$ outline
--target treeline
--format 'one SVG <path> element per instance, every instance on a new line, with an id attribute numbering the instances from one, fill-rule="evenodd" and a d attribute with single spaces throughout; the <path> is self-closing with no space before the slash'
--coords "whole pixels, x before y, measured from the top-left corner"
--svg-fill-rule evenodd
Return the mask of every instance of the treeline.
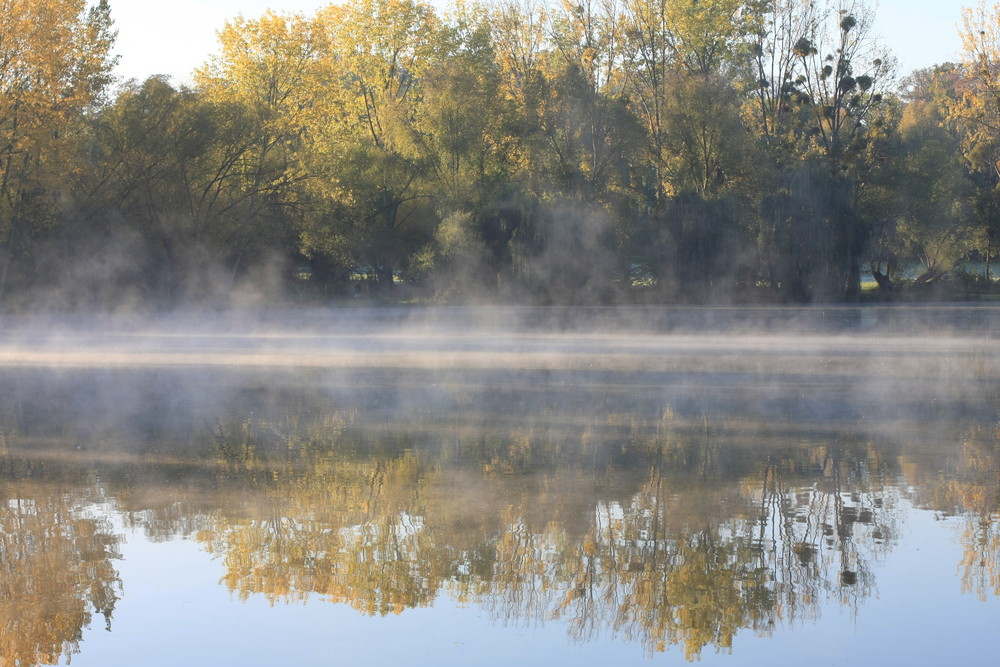
<path id="1" fill-rule="evenodd" d="M 623 0 L 459 2 L 446 12 L 414 0 L 355 0 L 321 9 L 313 16 L 270 13 L 234 20 L 220 30 L 218 51 L 195 75 L 192 87 L 178 87 L 161 77 L 115 83 L 113 10 L 105 0 L 5 1 L 0 26 L 0 299 L 10 308 L 153 305 L 269 298 L 327 299 L 356 294 L 456 302 L 473 300 L 587 303 L 623 300 L 690 301 L 857 301 L 869 281 L 884 295 L 933 284 L 966 259 L 985 265 L 980 288 L 991 288 L 990 264 L 1000 233 L 1000 16 L 983 6 L 965 13 L 966 62 L 913 73 L 900 84 L 893 57 L 873 33 L 874 4 L 858 0 Z"/>

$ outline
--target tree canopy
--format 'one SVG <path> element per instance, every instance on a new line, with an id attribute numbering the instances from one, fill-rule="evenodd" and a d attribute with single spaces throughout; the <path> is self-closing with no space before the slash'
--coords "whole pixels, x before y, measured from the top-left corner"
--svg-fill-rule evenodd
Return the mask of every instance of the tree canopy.
<path id="1" fill-rule="evenodd" d="M 5 2 L 0 28 L 0 299 L 7 308 L 123 307 L 362 296 L 443 301 L 570 303 L 629 301 L 858 301 L 865 293 L 888 299 L 960 278 L 992 291 L 991 266 L 1000 229 L 1000 126 L 994 102 L 1000 68 L 1000 10 L 981 4 L 965 13 L 965 58 L 899 79 L 891 49 L 874 34 L 875 4 L 859 0 L 712 0 L 461 1 L 444 10 L 417 0 L 356 0 L 324 7 L 311 16 L 270 11 L 257 18 L 238 17 L 220 28 L 218 46 L 187 88 L 162 77 L 115 83 L 113 11 L 105 0 L 22 0 Z M 963 275 L 960 266 L 985 267 Z"/>

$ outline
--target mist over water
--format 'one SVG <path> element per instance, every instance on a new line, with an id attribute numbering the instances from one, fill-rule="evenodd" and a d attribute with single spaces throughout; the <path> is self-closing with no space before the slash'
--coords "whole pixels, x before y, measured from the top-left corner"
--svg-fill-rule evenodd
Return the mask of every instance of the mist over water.
<path id="1" fill-rule="evenodd" d="M 0 320 L 0 530 L 4 614 L 23 619 L 0 634 L 0 655 L 42 665 L 49 655 L 73 656 L 73 664 L 120 664 L 130 645 L 130 620 L 142 568 L 157 569 L 155 545 L 184 542 L 197 549 L 192 570 L 218 568 L 194 593 L 208 605 L 218 587 L 232 600 L 222 613 L 240 618 L 241 632 L 211 637 L 213 644 L 251 647 L 270 627 L 306 601 L 298 631 L 322 645 L 329 607 L 349 609 L 340 655 L 403 659 L 426 640 L 426 626 L 468 629 L 426 647 L 427 664 L 437 664 L 460 642 L 471 661 L 572 662 L 576 645 L 639 664 L 660 653 L 737 665 L 759 653 L 793 659 L 811 628 L 836 634 L 841 612 L 858 619 L 840 665 L 893 646 L 888 657 L 909 663 L 947 643 L 962 660 L 977 662 L 999 647 L 979 631 L 997 614 L 998 508 L 1000 393 L 1000 308 L 943 306 L 918 308 L 399 308 L 182 314 L 149 321 L 96 317 Z M 938 591 L 926 603 L 964 624 L 958 635 L 936 637 L 919 619 L 868 630 L 873 614 L 908 614 L 907 587 Z M 537 628 L 526 641 L 536 658 L 504 648 L 496 633 L 507 627 Z M 179 645 L 203 630 L 165 620 L 147 636 Z M 295 659 L 323 663 L 304 648 L 270 635 Z M 905 578 L 931 556 L 941 559 L 924 581 Z M 390 631 L 398 649 L 360 641 Z M 53 622 L 52 609 L 74 609 L 63 627 Z"/>
<path id="2" fill-rule="evenodd" d="M 91 368 L 90 378 L 112 373 L 111 410 L 146 391 L 161 391 L 167 401 L 209 406 L 225 397 L 226 388 L 246 381 L 266 387 L 303 386 L 327 395 L 356 396 L 358 387 L 373 382 L 399 388 L 398 407 L 419 409 L 422 401 L 439 407 L 453 387 L 513 388 L 556 396 L 567 387 L 587 393 L 620 392 L 625 403 L 654 395 L 656 404 L 698 416 L 712 409 L 741 410 L 762 420 L 782 416 L 858 419 L 865 416 L 899 420 L 932 418 L 937 409 L 994 410 L 1000 359 L 993 333 L 1000 330 L 1000 310 L 988 307 L 838 308 L 442 308 L 365 308 L 336 311 L 289 311 L 187 314 L 145 322 L 98 318 L 11 320 L 0 326 L 0 365 L 9 369 L 43 369 L 55 384 Z M 93 381 L 96 390 L 72 403 L 101 405 L 107 382 Z M 507 407 L 493 402 L 490 407 L 501 414 Z"/>

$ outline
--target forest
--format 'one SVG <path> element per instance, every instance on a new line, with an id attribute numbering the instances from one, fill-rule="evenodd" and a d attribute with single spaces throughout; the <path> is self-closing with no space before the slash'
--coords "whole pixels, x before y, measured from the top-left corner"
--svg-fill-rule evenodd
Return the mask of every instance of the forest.
<path id="1" fill-rule="evenodd" d="M 892 50 L 872 29 L 877 4 L 864 0 L 457 0 L 446 8 L 413 0 L 348 0 L 305 15 L 273 12 L 220 25 L 217 48 L 186 86 L 157 75 L 142 81 L 116 79 L 114 8 L 105 0 L 0 0 L 0 308 L 13 313 L 32 309 L 167 309 L 185 305 L 381 302 L 571 304 L 634 303 L 828 303 L 931 298 L 988 298 L 999 293 L 992 269 L 1000 238 L 1000 9 L 981 4 L 964 10 L 961 61 L 908 73 L 898 72 Z"/>

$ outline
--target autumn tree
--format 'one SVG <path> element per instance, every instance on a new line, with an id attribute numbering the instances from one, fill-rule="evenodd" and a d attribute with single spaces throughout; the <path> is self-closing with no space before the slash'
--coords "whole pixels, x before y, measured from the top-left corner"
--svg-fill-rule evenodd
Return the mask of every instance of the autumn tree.
<path id="1" fill-rule="evenodd" d="M 498 222 L 495 208 L 516 169 L 516 140 L 506 129 L 512 107 L 501 91 L 501 74 L 490 30 L 489 14 L 472 6 L 458 5 L 443 20 L 432 62 L 425 68 L 422 80 L 423 100 L 415 112 L 410 156 L 423 162 L 420 187 L 431 196 L 439 222 L 431 242 L 421 249 L 409 269 L 432 283 L 435 300 L 446 300 L 479 293 L 484 289 L 495 293 L 510 265 L 511 229 Z"/>
<path id="2" fill-rule="evenodd" d="M 554 103 L 541 114 L 544 124 L 543 133 L 558 162 L 557 170 L 565 180 L 563 189 L 579 199 L 607 203 L 627 187 L 629 166 L 620 157 L 633 154 L 638 150 L 641 136 L 638 124 L 627 104 L 623 53 L 625 38 L 624 16 L 618 3 L 612 0 L 592 0 L 581 4 L 567 3 L 551 18 L 552 50 L 547 59 L 549 93 L 540 100 L 543 106 L 548 100 Z"/>
<path id="3" fill-rule="evenodd" d="M 0 297 L 4 296 L 15 262 L 27 257 L 40 229 L 58 223 L 57 194 L 67 192 L 65 177 L 76 169 L 72 162 L 86 111 L 93 109 L 110 83 L 114 59 L 110 53 L 115 37 L 108 2 L 103 0 L 90 7 L 84 0 L 4 0 L 0 5 Z M 23 261 L 19 279 L 30 283 L 30 272 L 44 269 Z"/>
<path id="4" fill-rule="evenodd" d="M 613 0 L 596 1 L 582 4 L 565 3 L 561 12 L 554 14 L 552 21 L 553 48 L 547 64 L 554 96 L 563 96 L 562 107 L 556 114 L 566 136 L 562 143 L 575 144 L 577 179 L 584 189 L 577 194 L 613 207 L 630 195 L 630 181 L 637 166 L 636 161 L 622 158 L 640 153 L 644 135 L 640 120 L 629 105 L 628 73 L 626 60 L 627 24 L 623 5 Z"/>
<path id="5" fill-rule="evenodd" d="M 935 266 L 929 276 L 971 249 L 990 260 L 999 236 L 1000 122 L 995 111 L 997 18 L 982 5 L 966 12 L 966 61 L 939 106 L 903 105 L 893 94 L 893 62 L 873 33 L 873 5 L 862 0 L 626 0 L 459 2 L 445 15 L 416 0 L 356 0 L 323 8 L 312 16 L 272 13 L 229 21 L 219 33 L 218 52 L 196 74 L 194 88 L 175 88 L 162 78 L 128 83 L 105 105 L 113 34 L 107 2 L 25 0 L 6 4 L 0 34 L 25 36 L 0 43 L 0 289 L 43 285 L 72 284 L 61 305 L 113 300 L 115 293 L 177 301 L 194 293 L 215 299 L 254 282 L 269 288 L 308 274 L 319 295 L 342 289 L 359 270 L 386 291 L 403 275 L 441 300 L 483 293 L 550 302 L 618 299 L 636 274 L 652 278 L 664 299 L 729 299 L 741 287 L 769 286 L 777 298 L 800 301 L 858 299 L 864 258 L 878 280 L 890 244 L 894 255 L 917 254 Z M 958 147 L 965 161 L 948 183 L 930 168 Z M 959 226 L 933 241 L 945 218 Z"/>
<path id="6" fill-rule="evenodd" d="M 987 273 L 989 277 L 989 265 L 1000 237 L 1000 113 L 995 102 L 1000 94 L 1000 6 L 988 7 L 982 0 L 976 7 L 963 9 L 963 23 L 960 33 L 963 44 L 962 62 L 954 97 L 948 101 L 948 120 L 960 129 L 962 140 L 962 153 L 977 182 L 976 207 L 978 215 L 984 223 L 981 233 L 979 246 L 986 261 Z"/>
<path id="7" fill-rule="evenodd" d="M 637 163 L 635 182 L 644 199 L 646 224 L 644 262 L 649 265 L 662 293 L 669 298 L 702 298 L 708 293 L 726 294 L 731 286 L 713 285 L 711 289 L 692 291 L 716 267 L 731 263 L 718 242 L 725 236 L 731 239 L 723 245 L 745 245 L 735 236 L 735 221 L 729 216 L 718 217 L 720 210 L 738 208 L 712 201 L 730 195 L 731 186 L 738 182 L 745 154 L 739 90 L 732 83 L 741 65 L 740 56 L 757 18 L 755 3 L 733 0 L 706 2 L 635 0 L 625 3 L 626 44 L 624 54 L 629 106 L 640 120 L 646 136 L 644 156 Z"/>
<path id="8" fill-rule="evenodd" d="M 673 133 L 668 125 L 670 113 L 667 108 L 672 98 L 681 97 L 681 102 L 697 115 L 697 99 L 687 100 L 674 84 L 684 81 L 688 75 L 696 75 L 709 80 L 722 76 L 730 76 L 737 61 L 736 57 L 748 29 L 751 4 L 741 0 L 714 0 L 710 2 L 651 0 L 628 0 L 624 6 L 624 21 L 626 40 L 623 48 L 630 100 L 649 137 L 648 162 L 654 173 L 651 194 L 658 203 L 678 190 L 673 183 L 670 163 L 676 146 L 669 146 Z"/>
<path id="9" fill-rule="evenodd" d="M 550 47 L 549 37 L 550 13 L 546 3 L 533 0 L 506 0 L 489 7 L 488 17 L 491 43 L 499 75 L 499 102 L 503 115 L 500 130 L 508 167 L 502 184 L 498 184 L 502 195 L 489 208 L 484 229 L 494 257 L 501 258 L 512 278 L 509 282 L 519 282 L 532 253 L 539 249 L 541 243 L 538 233 L 543 224 L 541 198 L 547 180 L 536 169 L 539 159 L 537 140 L 540 132 L 539 95 L 544 88 L 543 60 Z"/>
<path id="10" fill-rule="evenodd" d="M 339 189 L 346 195 L 351 222 L 358 242 L 357 259 L 369 267 L 383 290 L 392 286 L 396 271 L 405 266 L 433 229 L 433 210 L 428 194 L 419 188 L 421 177 L 428 167 L 425 157 L 413 151 L 415 117 L 422 98 L 422 79 L 438 45 L 438 20 L 432 8 L 416 1 L 361 0 L 345 5 L 332 5 L 318 12 L 317 19 L 330 41 L 330 55 L 322 61 L 324 75 L 334 92 L 327 93 L 336 104 L 323 107 L 334 122 L 336 135 L 328 137 L 326 154 L 335 160 L 333 176 Z"/>
<path id="11" fill-rule="evenodd" d="M 310 130 L 324 121 L 315 115 L 323 94 L 321 64 L 328 53 L 327 34 L 319 22 L 296 15 L 281 15 L 269 12 L 257 20 L 238 19 L 228 24 L 219 34 L 220 52 L 195 76 L 199 92 L 216 111 L 220 129 L 225 133 L 217 151 L 206 156 L 208 168 L 192 184 L 191 214 L 199 231 L 195 243 L 206 243 L 210 257 L 225 256 L 227 267 L 235 276 L 242 263 L 266 260 L 265 249 L 254 241 L 266 236 L 280 243 L 294 228 L 301 211 L 304 182 L 322 175 L 308 169 L 304 156 L 313 138 Z"/>
<path id="12" fill-rule="evenodd" d="M 626 59 L 629 70 L 629 95 L 646 132 L 646 154 L 642 161 L 650 173 L 647 188 L 647 197 L 657 206 L 661 205 L 672 192 L 667 175 L 668 171 L 664 163 L 667 157 L 663 107 L 667 97 L 667 80 L 674 66 L 674 57 L 669 38 L 669 28 L 665 11 L 667 3 L 662 0 L 636 0 L 626 5 L 627 27 Z"/>
<path id="13" fill-rule="evenodd" d="M 673 0 L 663 4 L 664 17 L 668 30 L 666 38 L 675 61 L 680 68 L 693 73 L 708 75 L 721 72 L 734 73 L 740 62 L 747 42 L 759 27 L 762 17 L 763 3 L 758 0 Z"/>
<path id="14" fill-rule="evenodd" d="M 794 48 L 804 36 L 816 33 L 819 20 L 816 4 L 774 0 L 762 5 L 763 14 L 757 29 L 750 34 L 750 43 L 747 48 L 750 64 L 747 83 L 747 103 L 745 115 L 749 128 L 758 135 L 769 152 L 768 158 L 783 163 L 792 156 L 802 132 L 798 111 L 804 99 L 799 93 L 796 82 L 800 74 L 800 61 Z"/>

